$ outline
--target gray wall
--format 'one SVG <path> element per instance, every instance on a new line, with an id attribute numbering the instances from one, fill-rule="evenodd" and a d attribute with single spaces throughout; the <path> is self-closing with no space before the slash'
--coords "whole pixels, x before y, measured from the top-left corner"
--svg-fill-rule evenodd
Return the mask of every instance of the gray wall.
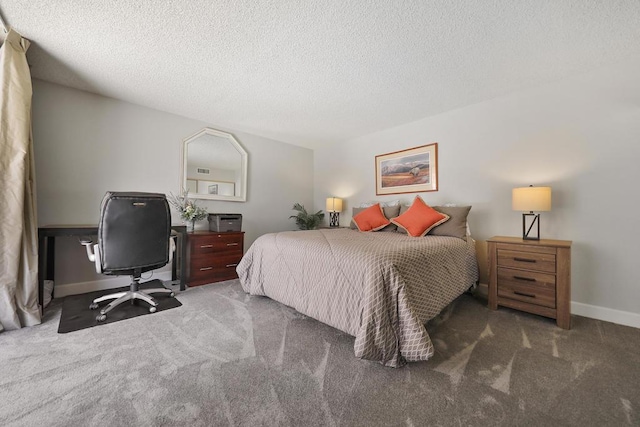
<path id="1" fill-rule="evenodd" d="M 260 235 L 268 232 L 295 229 L 295 223 L 288 218 L 293 212 L 291 208 L 296 201 L 312 206 L 313 188 L 313 150 L 219 127 L 212 123 L 205 123 L 41 81 L 34 80 L 33 127 L 37 182 L 38 224 L 96 224 L 99 218 L 99 204 L 106 191 L 146 191 L 178 194 L 180 190 L 180 157 L 183 139 L 192 135 L 205 126 L 232 132 L 249 154 L 247 203 L 210 201 L 197 201 L 211 212 L 242 213 L 246 249 Z M 84 283 L 104 279 L 96 274 L 76 238 L 62 238 L 57 241 L 56 287 L 72 283 Z M 180 218 L 174 217 L 173 223 L 180 224 Z M 206 227 L 207 223 L 202 221 L 198 226 Z"/>
<path id="2" fill-rule="evenodd" d="M 415 195 L 375 196 L 374 156 L 433 142 L 439 142 L 439 192 L 420 194 L 429 204 L 453 203 L 474 205 L 470 217 L 472 232 L 481 243 L 492 235 L 520 235 L 521 214 L 511 210 L 511 188 L 524 185 L 550 185 L 553 189 L 553 210 L 542 214 L 542 237 L 573 240 L 572 291 L 573 313 L 640 326 L 640 293 L 634 268 L 639 234 L 635 221 L 640 205 L 636 188 L 640 175 L 637 165 L 640 152 L 640 58 L 628 62 L 436 116 L 312 152 L 302 148 L 231 130 L 250 154 L 248 203 L 202 202 L 210 211 L 243 213 L 247 247 L 259 234 L 294 228 L 290 207 L 296 201 L 324 210 L 324 198 L 333 195 L 345 198 L 347 211 L 341 215 L 341 224 L 348 225 L 350 208 L 363 201 L 401 199 L 408 203 Z M 34 93 L 34 141 L 37 167 L 39 224 L 64 223 L 96 223 L 100 200 L 106 190 L 179 191 L 181 140 L 207 125 L 216 128 L 215 123 L 205 123 L 35 80 Z M 84 282 L 98 279 L 75 239 L 60 239 L 57 284 Z M 486 272 L 486 260 L 481 258 L 482 268 Z"/>
<path id="3" fill-rule="evenodd" d="M 352 207 L 363 201 L 401 199 L 410 204 L 415 194 L 375 197 L 374 159 L 377 155 L 435 142 L 439 142 L 439 191 L 420 194 L 428 204 L 450 203 L 471 204 L 470 225 L 474 236 L 482 241 L 494 235 L 521 235 L 521 213 L 511 211 L 511 188 L 531 184 L 552 186 L 552 211 L 542 213 L 541 237 L 573 240 L 572 297 L 574 313 L 640 326 L 640 288 L 637 276 L 637 259 L 639 236 L 637 214 L 640 210 L 637 185 L 640 180 L 640 59 L 464 108 L 356 139 L 350 142 L 315 151 L 315 208 L 323 207 L 326 196 L 334 195 L 345 198 L 347 205 L 340 224 L 347 225 Z M 482 259 L 483 268 L 486 281 L 486 259 Z"/>

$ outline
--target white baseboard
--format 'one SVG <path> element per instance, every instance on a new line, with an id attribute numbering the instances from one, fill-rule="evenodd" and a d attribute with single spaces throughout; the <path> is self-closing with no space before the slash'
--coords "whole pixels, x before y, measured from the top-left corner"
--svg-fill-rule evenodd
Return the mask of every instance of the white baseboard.
<path id="1" fill-rule="evenodd" d="M 577 315 L 610 322 L 622 325 L 640 328 L 640 314 L 618 310 L 576 302 L 571 302 L 571 313 Z"/>
<path id="2" fill-rule="evenodd" d="M 614 323 L 622 325 L 640 328 L 640 314 L 612 309 L 604 307 L 591 305 L 572 301 L 571 304 L 571 313 L 577 315 L 590 318 Z M 480 283 L 477 289 L 477 292 L 485 297 L 488 297 L 488 284 Z"/>
<path id="3" fill-rule="evenodd" d="M 72 283 L 57 285 L 54 286 L 54 298 L 59 298 L 67 296 L 91 292 L 101 290 L 112 289 L 127 286 L 130 284 L 131 280 L 129 276 L 120 276 L 102 280 Z M 142 282 L 155 279 L 159 279 L 165 281 L 171 281 L 171 271 L 156 271 L 151 278 L 146 279 L 144 278 L 145 274 L 143 276 Z"/>

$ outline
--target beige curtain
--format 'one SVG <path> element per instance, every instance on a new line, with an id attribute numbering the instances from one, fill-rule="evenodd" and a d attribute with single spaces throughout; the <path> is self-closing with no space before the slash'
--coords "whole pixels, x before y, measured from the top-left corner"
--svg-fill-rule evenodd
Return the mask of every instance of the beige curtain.
<path id="1" fill-rule="evenodd" d="M 9 30 L 0 49 L 0 331 L 35 325 L 42 321 L 38 304 L 38 281 L 37 228 L 35 194 L 35 180 L 31 122 L 32 83 L 26 57 L 29 41 L 13 30 Z"/>

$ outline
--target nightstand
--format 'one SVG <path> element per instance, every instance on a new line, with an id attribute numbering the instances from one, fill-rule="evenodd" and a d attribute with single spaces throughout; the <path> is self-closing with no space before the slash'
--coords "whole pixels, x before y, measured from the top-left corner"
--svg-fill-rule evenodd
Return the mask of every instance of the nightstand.
<path id="1" fill-rule="evenodd" d="M 238 278 L 236 268 L 243 255 L 243 246 L 244 232 L 224 232 L 196 231 L 187 234 L 188 244 L 187 248 L 188 270 L 188 284 L 191 287 Z"/>
<path id="2" fill-rule="evenodd" d="M 571 241 L 546 239 L 536 240 L 525 240 L 521 238 L 497 236 L 488 240 L 489 267 L 490 271 L 488 306 L 495 311 L 499 305 L 555 319 L 559 327 L 570 330 L 571 268 Z"/>

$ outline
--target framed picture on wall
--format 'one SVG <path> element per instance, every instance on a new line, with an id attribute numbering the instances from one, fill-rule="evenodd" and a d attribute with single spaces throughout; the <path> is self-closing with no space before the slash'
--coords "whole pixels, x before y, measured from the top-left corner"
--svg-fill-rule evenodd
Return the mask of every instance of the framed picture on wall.
<path id="1" fill-rule="evenodd" d="M 437 191 L 438 187 L 437 176 L 437 142 L 400 151 L 375 156 L 376 190 L 376 195 Z"/>
<path id="2" fill-rule="evenodd" d="M 208 186 L 208 194 L 218 195 L 218 184 L 212 184 Z"/>

